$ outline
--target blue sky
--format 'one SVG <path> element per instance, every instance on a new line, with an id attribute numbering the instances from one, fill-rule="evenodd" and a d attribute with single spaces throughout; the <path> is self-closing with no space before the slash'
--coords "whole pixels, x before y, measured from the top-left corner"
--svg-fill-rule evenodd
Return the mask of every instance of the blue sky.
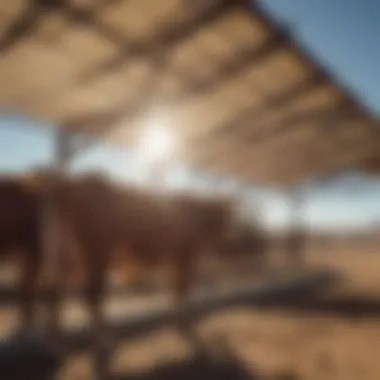
<path id="1" fill-rule="evenodd" d="M 330 69 L 337 78 L 354 91 L 358 97 L 362 98 L 371 109 L 378 114 L 380 113 L 380 80 L 378 79 L 380 70 L 380 52 L 377 47 L 380 30 L 380 3 L 376 0 L 263 0 L 262 3 L 266 5 L 271 12 L 291 28 L 292 33 L 323 63 Z"/>
<path id="2" fill-rule="evenodd" d="M 291 31 L 300 41 L 318 60 L 325 64 L 342 83 L 347 86 L 376 114 L 380 115 L 380 49 L 375 48 L 380 31 L 380 2 L 376 0 L 262 0 L 274 16 L 290 27 Z M 305 218 L 308 224 L 318 227 L 361 227 L 375 221 L 380 221 L 380 181 L 367 179 L 359 175 L 351 175 L 332 182 L 326 188 L 312 189 L 306 197 Z M 0 122 L 0 171 L 21 171 L 31 166 L 49 161 L 53 151 L 51 131 L 40 127 L 37 123 L 4 114 Z M 143 181 L 147 178 L 144 163 L 139 161 L 126 151 L 114 151 L 100 145 L 80 156 L 75 165 L 78 170 L 90 167 L 108 170 L 117 177 L 137 181 Z M 273 225 L 279 225 L 286 221 L 289 214 L 288 202 L 283 198 L 271 193 L 262 194 L 252 190 L 253 197 L 262 206 L 266 220 Z M 180 168 L 169 178 L 171 183 L 182 183 L 186 178 Z M 192 180 L 191 185 L 197 184 Z"/>

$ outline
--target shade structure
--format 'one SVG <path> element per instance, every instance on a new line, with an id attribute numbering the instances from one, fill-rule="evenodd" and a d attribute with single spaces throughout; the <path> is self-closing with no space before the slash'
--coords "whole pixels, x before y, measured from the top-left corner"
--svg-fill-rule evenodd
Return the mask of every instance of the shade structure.
<path id="1" fill-rule="evenodd" d="M 0 107 L 45 121 L 48 125 L 63 126 L 68 130 L 108 139 L 112 142 L 132 148 L 137 147 L 142 136 L 152 128 L 165 130 L 176 142 L 176 162 L 222 175 L 233 176 L 246 182 L 260 182 L 276 185 L 289 185 L 348 167 L 360 166 L 361 162 L 376 156 L 379 138 L 378 121 L 344 88 L 296 42 L 289 32 L 274 21 L 256 1 L 230 0 L 14 0 L 0 2 Z"/>

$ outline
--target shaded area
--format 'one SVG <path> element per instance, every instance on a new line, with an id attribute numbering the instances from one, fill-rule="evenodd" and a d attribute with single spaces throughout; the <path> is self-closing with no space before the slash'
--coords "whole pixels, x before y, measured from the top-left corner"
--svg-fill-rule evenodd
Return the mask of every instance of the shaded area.
<path id="1" fill-rule="evenodd" d="M 323 296 L 319 297 L 290 299 L 262 300 L 252 304 L 253 307 L 267 310 L 286 311 L 291 311 L 316 315 L 331 315 L 347 319 L 362 319 L 374 317 L 379 318 L 380 316 L 380 299 L 378 298 L 363 296 L 354 296 L 350 295 L 344 296 L 333 296 L 335 297 L 321 295 Z"/>
<path id="2" fill-rule="evenodd" d="M 190 318 L 195 321 L 204 317 L 209 313 L 217 312 L 227 308 L 238 306 L 251 306 L 255 309 L 260 308 L 264 310 L 307 312 L 314 314 L 319 312 L 323 314 L 334 313 L 344 317 L 359 315 L 365 316 L 374 312 L 380 313 L 380 301 L 351 297 L 339 298 L 324 295 L 323 291 L 332 287 L 340 278 L 336 273 L 325 271 L 306 275 L 301 275 L 296 278 L 276 281 L 272 284 L 257 285 L 234 294 L 214 296 L 204 294 L 191 302 L 186 312 L 186 318 Z M 297 379 L 298 377 L 290 372 L 268 377 L 254 371 L 251 367 L 251 362 L 248 370 L 243 362 L 233 353 L 229 347 L 218 342 L 211 342 L 207 351 L 197 352 L 186 360 L 165 362 L 143 370 L 139 372 L 129 372 L 110 377 L 115 380 L 144 379 L 228 379 L 270 379 L 274 380 L 285 379 Z M 15 339 L 16 344 L 0 347 L 0 375 L 4 368 L 9 371 L 13 371 L 9 379 L 16 379 L 24 377 L 12 377 L 18 373 L 23 374 L 25 369 L 29 368 L 29 373 L 38 368 L 34 366 L 39 360 L 39 371 L 45 367 L 50 371 L 55 370 L 49 363 L 50 358 L 44 354 L 43 341 L 24 340 L 21 346 L 17 344 L 19 338 Z M 166 309 L 154 309 L 152 313 L 145 315 L 128 316 L 127 320 L 110 326 L 110 330 L 114 332 L 122 339 L 142 338 L 144 334 L 151 332 L 158 328 L 176 324 L 178 316 L 174 316 Z M 87 349 L 91 341 L 91 331 L 73 331 L 67 339 L 69 346 L 75 350 Z M 24 361 L 25 365 L 21 369 L 13 365 Z M 38 379 L 44 379 L 43 375 L 39 375 Z M 2 348 L 6 355 L 2 357 Z"/>
<path id="3" fill-rule="evenodd" d="M 203 380 L 258 380 L 263 378 L 260 375 L 248 370 L 238 357 L 231 353 L 220 358 L 213 358 L 211 356 L 194 356 L 184 361 L 177 361 L 162 363 L 147 370 L 135 373 L 129 373 L 116 375 L 111 377 L 112 380 L 146 380 L 150 379 L 159 380 L 192 380 L 196 379 Z"/>
<path id="4" fill-rule="evenodd" d="M 57 371 L 61 363 L 61 359 L 59 353 L 54 351 L 52 347 L 43 339 L 25 335 L 21 335 L 0 341 L 0 378 L 10 380 L 37 380 L 52 379 L 54 375 Z"/>
<path id="5" fill-rule="evenodd" d="M 273 375 L 269 375 L 260 370 L 250 362 L 246 362 L 235 352 L 227 341 L 221 336 L 209 343 L 205 351 L 196 353 L 185 360 L 175 361 L 166 361 L 150 367 L 143 370 L 116 374 L 110 376 L 110 380 L 175 380 L 179 379 L 184 380 L 193 380 L 197 379 L 204 380 L 297 380 L 299 378 L 295 372 L 287 370 L 283 370 Z"/>

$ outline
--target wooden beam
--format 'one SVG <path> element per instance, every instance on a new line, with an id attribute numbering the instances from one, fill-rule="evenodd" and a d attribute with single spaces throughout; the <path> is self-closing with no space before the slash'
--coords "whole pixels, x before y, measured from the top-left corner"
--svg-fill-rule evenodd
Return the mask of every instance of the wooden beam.
<path id="1" fill-rule="evenodd" d="M 179 93 L 173 94 L 169 94 L 169 98 L 165 100 L 174 102 L 173 106 L 177 106 L 184 101 L 188 102 L 190 98 L 198 96 L 205 92 L 210 92 L 214 88 L 224 81 L 236 75 L 239 75 L 244 67 L 248 67 L 258 63 L 268 55 L 276 51 L 276 48 L 286 43 L 289 43 L 289 39 L 285 30 L 278 28 L 275 33 L 270 33 L 268 41 L 258 48 L 254 49 L 248 49 L 242 52 L 242 56 L 229 62 L 220 68 L 220 72 L 211 78 L 200 80 L 193 78 L 184 79 L 188 83 Z M 101 115 L 89 115 L 87 124 L 91 125 L 94 122 L 99 125 L 99 121 L 103 124 L 103 128 L 109 131 L 110 125 L 115 124 L 119 120 L 126 117 L 131 120 L 141 113 L 141 109 L 146 105 L 143 100 L 136 108 L 133 104 L 127 111 L 125 105 L 114 111 L 111 111 L 103 123 L 101 121 L 104 117 Z M 174 41 L 177 45 L 182 39 L 167 40 L 167 42 Z M 212 22 L 205 15 L 205 22 Z M 186 34 L 180 34 L 181 38 L 186 38 Z M 75 123 L 75 121 L 69 121 L 67 124 Z M 278 103 L 278 99 L 274 99 L 275 103 Z M 140 99 L 145 99 L 145 96 L 141 96 Z M 259 16 L 259 20 L 262 24 L 262 20 Z M 198 27 L 202 27 L 201 23 Z M 102 129 L 98 127 L 97 130 Z"/>
<path id="2" fill-rule="evenodd" d="M 370 156 L 376 152 L 378 148 L 380 134 L 379 125 L 372 118 L 367 116 L 362 108 L 358 105 L 357 116 L 357 120 L 360 125 L 355 126 L 355 119 L 351 119 L 347 120 L 348 123 L 346 128 L 339 125 L 330 125 L 332 124 L 322 125 L 322 133 L 326 133 L 328 137 L 325 141 L 326 151 L 320 151 L 318 157 L 312 157 L 310 153 L 301 163 L 301 170 L 305 172 L 311 166 L 310 170 L 314 172 L 317 170 L 317 176 L 326 174 L 326 172 L 332 172 L 335 170 L 340 170 L 341 155 L 344 161 L 347 155 L 349 156 L 348 165 L 352 165 L 362 157 Z M 345 136 L 337 132 L 342 132 L 342 129 L 350 129 L 353 123 L 356 129 L 362 127 L 360 140 L 357 136 L 354 141 L 349 136 Z M 338 162 L 337 166 L 330 160 L 320 159 L 323 157 L 333 157 L 335 156 Z M 329 161 L 332 165 L 331 169 L 328 168 Z M 316 165 L 319 169 L 314 169 Z M 339 122 L 342 124 L 344 119 Z M 336 154 L 333 152 L 339 152 Z"/>
<path id="3" fill-rule="evenodd" d="M 221 0 L 206 9 L 201 15 L 191 19 L 176 28 L 171 28 L 158 35 L 155 40 L 145 44 L 132 46 L 128 43 L 124 48 L 122 56 L 124 63 L 130 62 L 130 59 L 138 58 L 144 56 L 156 63 L 152 72 L 155 72 L 151 79 L 147 81 L 147 86 L 140 91 L 137 99 L 131 104 L 127 105 L 120 101 L 121 105 L 114 107 L 108 111 L 90 115 L 65 121 L 64 124 L 70 128 L 75 130 L 79 126 L 82 130 L 87 128 L 87 133 L 99 135 L 112 132 L 117 124 L 124 119 L 125 123 L 131 123 L 137 118 L 141 116 L 142 110 L 149 108 L 151 100 L 160 84 L 160 76 L 166 67 L 166 56 L 171 49 L 182 42 L 192 34 L 197 29 L 201 28 L 218 19 L 230 9 L 235 6 L 239 6 L 239 2 L 235 0 Z M 99 75 L 114 68 L 115 61 L 111 61 L 107 62 L 99 67 L 92 70 L 88 70 L 82 78 L 77 80 L 86 82 L 95 76 L 93 70 Z M 230 70 L 235 71 L 236 63 L 225 68 L 226 76 Z M 202 91 L 203 85 L 198 83 L 199 90 L 195 90 L 195 92 Z M 175 94 L 174 98 L 180 98 L 180 94 Z"/>
<path id="4" fill-rule="evenodd" d="M 35 31 L 40 25 L 43 19 L 50 14 L 54 12 L 61 12 L 67 15 L 71 21 L 89 26 L 97 26 L 100 32 L 104 32 L 104 25 L 101 25 L 98 20 L 95 19 L 96 12 L 100 11 L 106 5 L 116 1 L 116 0 L 99 1 L 89 9 L 79 8 L 71 6 L 68 1 L 62 0 L 26 0 L 26 7 L 20 12 L 2 35 L 0 42 L 0 54 L 7 53 L 8 50 Z"/>
<path id="5" fill-rule="evenodd" d="M 154 39 L 144 43 L 126 43 L 120 40 L 118 44 L 121 48 L 121 52 L 115 57 L 106 61 L 84 74 L 83 78 L 86 80 L 92 80 L 97 76 L 102 75 L 113 70 L 119 69 L 124 65 L 129 63 L 131 59 L 139 57 L 145 57 L 153 59 L 163 51 L 167 51 L 187 38 L 197 30 L 207 25 L 220 17 L 233 7 L 240 6 L 239 1 L 235 0 L 221 0 L 210 3 L 200 14 L 194 15 L 187 20 L 173 27 L 163 29 L 157 33 Z"/>
<path id="6" fill-rule="evenodd" d="M 282 146 L 282 140 L 286 140 L 288 136 L 296 134 L 304 122 L 310 122 L 317 125 L 322 125 L 326 123 L 340 122 L 343 120 L 351 119 L 355 114 L 355 110 L 343 103 L 336 107 L 321 107 L 292 114 L 274 125 L 266 124 L 256 125 L 250 134 L 250 141 L 247 136 L 240 136 L 237 131 L 236 144 L 231 144 L 231 149 L 222 149 L 217 146 L 214 148 L 212 144 L 203 150 L 197 144 L 197 153 L 190 156 L 189 161 L 201 166 L 206 165 L 210 162 L 226 162 L 228 167 L 232 170 L 244 163 L 254 160 L 255 155 L 261 155 L 263 151 L 267 150 L 274 145 Z M 240 147 L 238 151 L 234 150 L 238 144 Z"/>
<path id="7" fill-rule="evenodd" d="M 312 161 L 320 162 L 324 160 L 326 165 L 331 164 L 332 168 L 334 167 L 334 160 L 337 160 L 340 155 L 345 154 L 342 146 L 331 150 L 327 150 L 316 160 L 310 156 L 301 156 L 309 151 L 315 151 L 306 147 L 301 151 L 294 155 L 294 158 L 289 158 L 292 154 L 292 147 L 288 147 L 288 153 L 284 152 L 271 155 L 267 153 L 263 153 L 260 159 L 259 158 L 243 161 L 234 168 L 228 167 L 228 161 L 209 163 L 209 169 L 224 173 L 233 172 L 249 181 L 260 181 L 269 185 L 278 185 L 282 181 L 285 186 L 292 186 L 302 178 L 309 179 L 319 175 L 316 168 L 309 166 L 306 169 L 305 165 L 312 165 Z M 344 148 L 354 156 L 347 161 L 352 162 L 359 159 L 364 153 L 362 152 L 368 152 L 368 138 L 364 137 L 362 142 L 357 141 L 346 143 Z M 322 145 L 328 147 L 328 143 Z M 250 165 L 253 161 L 255 163 Z"/>
<path id="8" fill-rule="evenodd" d="M 277 49 L 281 46 L 286 43 L 286 38 L 282 34 L 271 37 L 258 48 L 251 48 L 244 50 L 231 60 L 220 66 L 216 71 L 212 77 L 204 78 L 199 78 L 189 75 L 189 70 L 183 70 L 176 73 L 174 70 L 174 76 L 180 78 L 184 84 L 179 92 L 164 95 L 164 100 L 176 106 L 180 106 L 185 102 L 193 101 L 198 97 L 214 91 L 220 85 L 240 75 L 247 69 L 251 69 L 271 54 L 275 54 Z"/>
<path id="9" fill-rule="evenodd" d="M 333 173 L 339 170 L 346 169 L 354 168 L 357 164 L 363 161 L 366 157 L 370 157 L 376 154 L 378 147 L 379 142 L 369 139 L 366 144 L 365 144 L 359 149 L 356 144 L 347 144 L 345 151 L 340 154 L 334 161 L 321 159 L 317 162 L 311 163 L 305 163 L 301 170 L 313 172 L 315 178 L 326 175 L 330 173 Z"/>
<path id="10" fill-rule="evenodd" d="M 240 110 L 230 119 L 221 124 L 216 125 L 207 129 L 207 131 L 191 139 L 191 144 L 195 144 L 198 146 L 206 145 L 230 135 L 232 130 L 239 130 L 243 126 L 248 124 L 252 125 L 253 122 L 260 121 L 274 109 L 283 108 L 287 107 L 297 100 L 298 98 L 315 89 L 326 84 L 325 79 L 316 73 L 306 80 L 296 84 L 291 88 L 270 96 L 264 100 L 263 104 L 247 106 Z"/>
<path id="11" fill-rule="evenodd" d="M 173 77 L 182 77 L 180 81 L 184 83 L 180 90 L 174 93 L 166 94 L 162 94 L 162 101 L 170 103 L 172 108 L 181 106 L 185 102 L 187 103 L 197 97 L 206 93 L 210 93 L 222 83 L 237 75 L 241 75 L 241 71 L 258 63 L 270 54 L 275 52 L 278 47 L 286 42 L 285 32 L 281 32 L 280 34 L 272 36 L 259 48 L 243 50 L 241 54 L 220 67 L 218 72 L 213 77 L 199 79 L 191 76 L 186 70 L 172 73 Z M 88 129 L 96 134 L 111 133 L 112 125 L 118 124 L 121 119 L 124 119 L 125 123 L 132 123 L 150 103 L 146 100 L 157 91 L 151 85 L 148 90 L 140 91 L 139 100 L 130 104 L 117 107 L 109 111 L 90 115 L 66 121 L 64 125 L 74 125 L 84 126 L 88 125 Z M 160 75 L 159 70 L 148 84 L 154 84 Z"/>

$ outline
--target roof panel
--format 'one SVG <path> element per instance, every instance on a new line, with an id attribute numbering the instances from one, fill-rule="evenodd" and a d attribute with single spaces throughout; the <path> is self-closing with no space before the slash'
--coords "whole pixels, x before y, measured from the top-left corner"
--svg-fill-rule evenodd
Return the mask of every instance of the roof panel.
<path id="1" fill-rule="evenodd" d="M 108 138 L 113 141 L 133 147 L 144 129 L 153 124 L 164 124 L 178 139 L 178 156 L 184 163 L 253 181 L 264 180 L 283 184 L 310 177 L 339 166 L 363 161 L 362 157 L 373 155 L 378 137 L 378 122 L 359 105 L 346 90 L 333 81 L 331 75 L 302 51 L 298 44 L 255 3 L 251 11 L 247 6 L 248 2 L 241 0 L 168 0 L 161 2 L 154 0 L 47 0 L 13 1 L 0 3 L 0 106 L 13 109 L 74 130 Z"/>
<path id="2" fill-rule="evenodd" d="M 284 88 L 291 86 L 292 84 L 300 82 L 308 78 L 311 74 L 311 70 L 300 62 L 295 55 L 284 46 L 280 48 L 273 53 L 265 57 L 261 64 L 252 68 L 250 75 L 252 81 L 262 88 L 265 95 L 276 93 Z"/>

